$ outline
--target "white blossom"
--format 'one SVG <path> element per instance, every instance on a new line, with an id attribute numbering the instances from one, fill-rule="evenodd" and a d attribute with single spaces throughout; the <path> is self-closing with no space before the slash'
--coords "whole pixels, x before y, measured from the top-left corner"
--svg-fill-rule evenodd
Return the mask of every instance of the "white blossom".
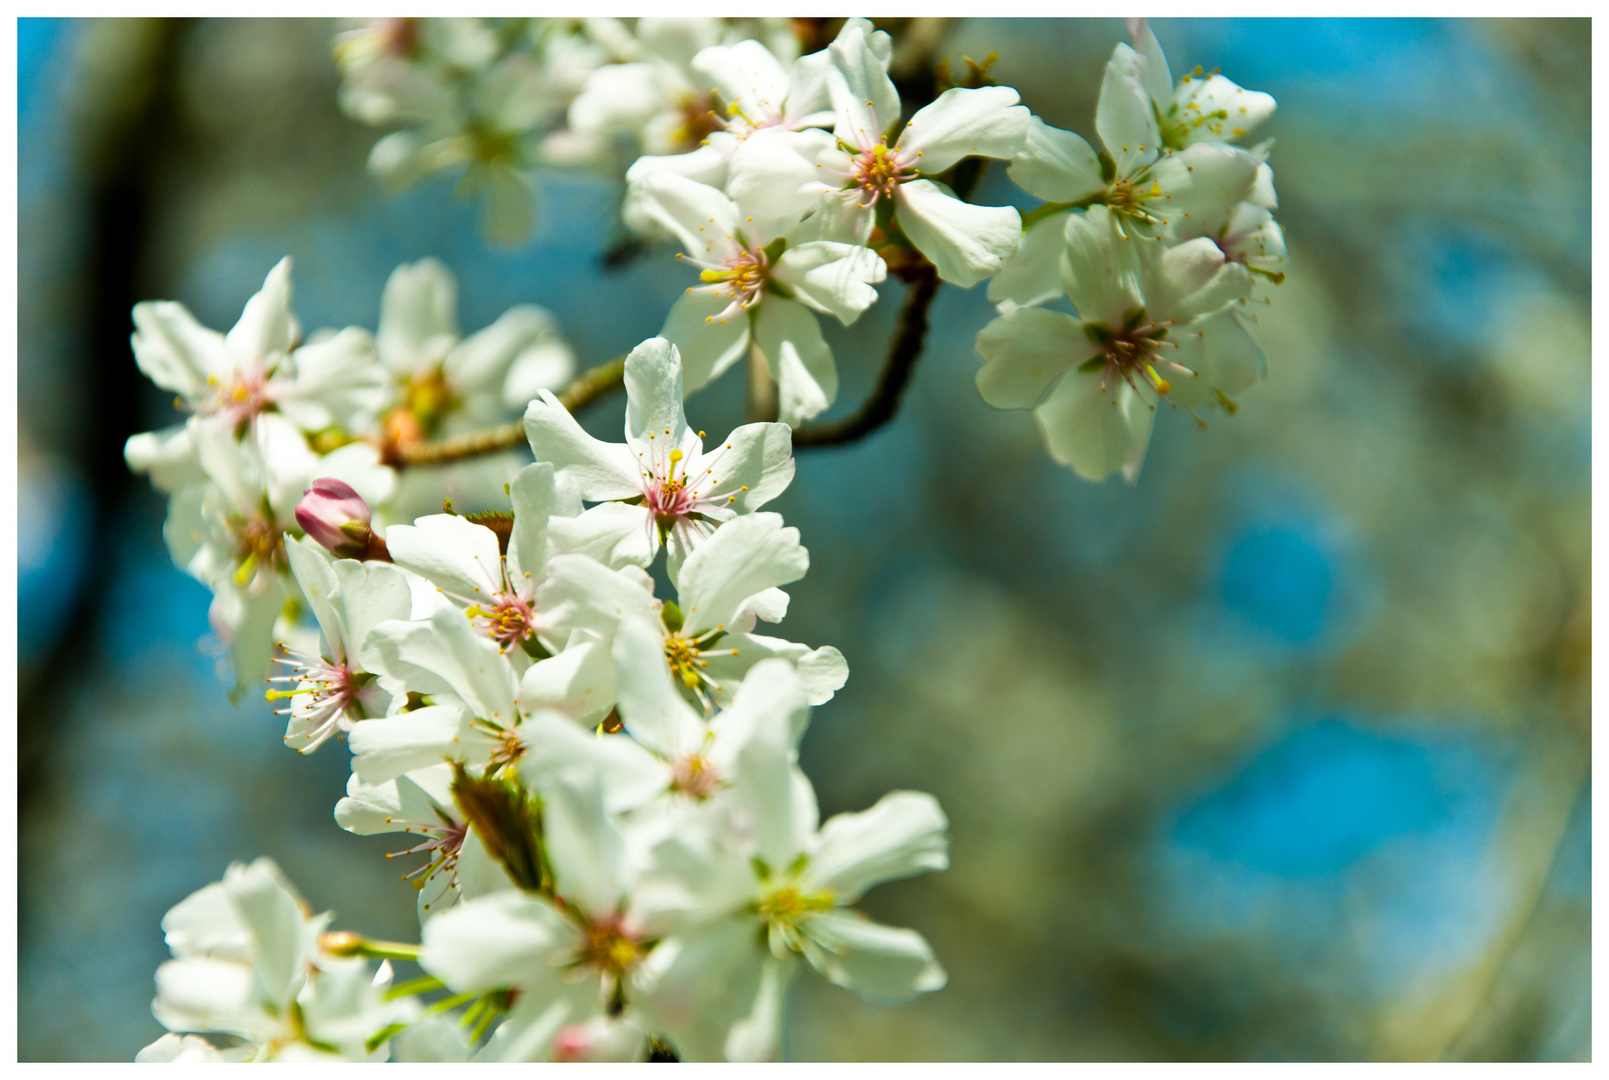
<path id="1" fill-rule="evenodd" d="M 526 409 L 525 430 L 538 462 L 548 462 L 574 482 L 584 500 L 598 503 L 574 519 L 556 519 L 549 525 L 554 541 L 563 550 L 590 554 L 606 564 L 648 566 L 661 546 L 666 548 L 672 577 L 689 554 L 723 522 L 761 507 L 785 489 L 794 475 L 790 428 L 781 423 L 754 423 L 737 428 L 715 448 L 705 451 L 702 434 L 688 428 L 683 407 L 682 363 L 676 347 L 660 337 L 642 343 L 627 357 L 624 376 L 627 398 L 624 444 L 601 442 L 584 431 L 554 395 L 546 391 Z"/>
<path id="2" fill-rule="evenodd" d="M 355 428 L 371 423 L 385 396 L 385 375 L 374 366 L 375 344 L 370 334 L 354 326 L 302 344 L 299 324 L 291 311 L 291 259 L 286 256 L 270 272 L 262 289 L 248 301 L 239 320 L 227 335 L 202 326 L 182 304 L 170 301 L 148 301 L 135 305 L 133 316 L 136 328 L 131 340 L 137 365 L 155 384 L 176 394 L 178 406 L 198 417 L 237 428 L 267 411 L 275 411 L 306 432 L 336 426 Z M 147 456 L 134 450 L 134 458 Z"/>
<path id="3" fill-rule="evenodd" d="M 407 617 L 411 609 L 410 588 L 402 572 L 393 566 L 342 559 L 332 562 L 310 541 L 286 538 L 285 553 L 290 569 L 320 628 L 322 641 L 319 653 L 302 652 L 284 644 L 288 673 L 269 680 L 293 687 L 267 691 L 268 700 L 287 699 L 292 703 L 281 711 L 289 716 L 285 743 L 303 753 L 311 753 L 337 732 L 349 731 L 355 721 L 386 713 L 400 688 L 364 669 L 360 658 L 370 631 L 380 622 Z"/>
<path id="4" fill-rule="evenodd" d="M 768 189 L 771 201 L 756 209 L 776 215 L 815 209 L 824 196 L 829 202 L 816 211 L 832 221 L 835 238 L 864 243 L 870 235 L 880 199 L 892 199 L 892 219 L 944 280 L 967 288 L 995 273 L 1014 250 L 1021 235 L 1020 216 L 1014 208 L 970 205 L 931 179 L 969 155 L 1013 159 L 1022 148 L 1030 116 L 1011 87 L 952 88 L 918 111 L 891 142 L 891 133 L 900 118 L 900 99 L 886 71 L 888 58 L 870 43 L 861 27 L 849 27 L 829 48 L 828 86 L 837 120 L 832 136 L 799 133 L 790 139 L 751 139 L 734 155 L 732 189 Z"/>
<path id="5" fill-rule="evenodd" d="M 762 355 L 778 388 L 780 420 L 791 425 L 820 413 L 835 400 L 838 380 L 832 355 L 809 308 L 850 326 L 877 298 L 874 286 L 886 277 L 885 263 L 866 247 L 820 238 L 822 218 L 759 220 L 716 189 L 671 173 L 658 173 L 642 184 L 643 213 L 657 221 L 680 240 L 686 254 L 679 256 L 700 271 L 701 285 L 690 287 L 669 313 L 661 335 L 676 346 L 684 363 L 684 392 L 697 391 L 754 349 Z"/>
<path id="6" fill-rule="evenodd" d="M 501 867 L 490 858 L 479 838 L 462 815 L 451 796 L 451 766 L 442 762 L 375 784 L 366 783 L 356 773 L 349 777 L 346 796 L 335 806 L 335 819 L 341 827 L 359 835 L 402 833 L 418 839 L 412 846 L 387 855 L 388 859 L 416 857 L 422 862 L 401 876 L 419 890 L 417 909 L 422 924 L 431 913 L 444 910 L 461 899 L 514 887 Z"/>
<path id="7" fill-rule="evenodd" d="M 1157 402 L 1165 397 L 1189 409 L 1240 390 L 1257 376 L 1254 357 L 1246 379 L 1248 352 L 1241 343 L 1220 341 L 1219 332 L 1243 333 L 1231 320 L 1210 320 L 1250 293 L 1251 275 L 1243 265 L 1227 262 L 1217 246 L 1203 237 L 1173 247 L 1124 231 L 1111 209 L 1100 206 L 1067 216 L 1061 269 L 1064 289 L 1079 317 L 1039 308 L 1013 309 L 990 323 L 978 334 L 977 347 L 986 362 L 976 377 L 983 400 L 998 408 L 1033 408 L 1052 455 L 1086 479 L 1098 481 L 1121 469 L 1132 484 L 1145 456 Z"/>
<path id="8" fill-rule="evenodd" d="M 780 1050 L 781 1009 L 799 955 L 830 980 L 873 1000 L 898 1001 L 940 988 L 947 977 L 920 934 L 872 922 L 851 906 L 874 884 L 947 867 L 946 819 L 931 796 L 896 791 L 863 813 L 838 815 L 818 830 L 815 797 L 795 764 L 791 733 L 773 726 L 754 735 L 738 755 L 732 783 L 731 827 L 691 834 L 661 846 L 656 865 L 680 880 L 687 892 L 681 928 L 658 944 L 646 961 L 650 982 L 636 1007 L 651 1027 L 668 1033 L 686 1059 L 768 1060 Z M 778 694 L 786 693 L 787 670 L 778 669 Z"/>
<path id="9" fill-rule="evenodd" d="M 411 1012 L 411 1002 L 389 1002 L 383 997 L 390 980 L 389 964 L 374 972 L 364 960 L 333 956 L 320 947 L 320 937 L 332 918 L 328 913 L 315 916 L 272 861 L 264 858 L 251 864 L 232 864 L 221 882 L 204 887 L 170 910 L 161 923 L 174 958 L 159 967 L 153 1013 L 172 1032 L 222 1032 L 245 1041 L 219 1056 L 256 1060 L 370 1059 L 368 1040 Z M 189 1040 L 168 1040 L 147 1047 L 147 1060 L 209 1060 L 204 1049 Z"/>

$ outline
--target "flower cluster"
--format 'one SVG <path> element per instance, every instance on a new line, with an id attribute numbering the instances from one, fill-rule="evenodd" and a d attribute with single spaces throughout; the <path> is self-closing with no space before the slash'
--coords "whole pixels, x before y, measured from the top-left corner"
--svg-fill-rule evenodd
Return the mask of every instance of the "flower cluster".
<path id="1" fill-rule="evenodd" d="M 1274 112 L 1274 99 L 1197 68 L 1174 83 L 1166 59 L 1145 20 L 1131 20 L 1135 45 L 1118 44 L 1105 70 L 1095 117 L 1102 152 L 1077 135 L 1034 120 L 1025 148 L 1007 170 L 1014 182 L 1046 203 L 1027 214 L 1019 248 L 988 288 L 1001 314 L 978 334 L 977 349 L 986 361 L 976 381 L 987 403 L 1002 409 L 1033 408 L 1051 454 L 1086 479 L 1100 481 L 1120 470 L 1132 484 L 1142 467 L 1158 403 L 1164 400 L 1192 412 L 1217 406 L 1233 414 L 1236 396 L 1262 376 L 1265 362 L 1244 310 L 1258 277 L 1276 283 L 1283 279 L 1284 237 L 1271 213 L 1277 206 L 1266 141 L 1249 149 L 1237 146 Z M 1043 306 L 1065 296 L 1077 317 Z"/>
<path id="2" fill-rule="evenodd" d="M 180 303 L 143 302 L 134 309 L 133 351 L 138 367 L 188 414 L 182 425 L 131 437 L 124 452 L 129 465 L 171 498 L 165 538 L 175 562 L 214 591 L 210 625 L 229 650 L 239 686 L 259 681 L 268 670 L 276 637 L 304 650 L 317 642 L 296 627 L 303 606 L 284 539 L 310 530 L 296 506 L 314 479 L 331 479 L 357 500 L 404 516 L 440 503 L 443 494 L 481 501 L 501 493 L 509 457 L 442 470 L 416 470 L 401 479 L 391 465 L 398 450 L 432 435 L 474 428 L 519 411 L 539 389 L 564 383 L 575 363 L 547 313 L 533 305 L 515 307 L 486 329 L 461 340 L 456 317 L 456 286 L 450 273 L 434 259 L 399 267 L 386 284 L 377 334 L 355 327 L 303 336 L 291 307 L 291 263 L 280 261 L 227 335 L 202 326 Z"/>
<path id="3" fill-rule="evenodd" d="M 810 561 L 798 532 L 767 508 L 794 480 L 793 449 L 837 396 L 838 372 L 817 317 L 855 323 L 891 274 L 909 285 L 895 354 L 914 360 L 938 285 L 986 286 L 999 314 L 977 335 L 979 392 L 990 406 L 1034 409 L 1052 455 L 1089 480 L 1138 475 L 1158 404 L 1227 409 L 1263 368 L 1244 308 L 1258 278 L 1278 283 L 1284 256 L 1266 144 L 1238 146 L 1273 110 L 1273 99 L 1197 70 L 1174 84 L 1156 39 L 1141 20 L 1107 65 L 1095 122 L 1104 150 L 1042 122 L 974 62 L 965 86 L 934 73 L 932 98 L 912 109 L 891 78 L 896 42 L 861 18 L 806 51 L 782 22 L 446 19 L 364 23 L 338 38 L 345 108 L 367 122 L 400 127 L 376 144 L 370 166 L 398 183 L 453 165 L 487 198 L 490 233 L 513 240 L 531 231 L 537 165 L 624 163 L 621 220 L 648 242 L 674 242 L 689 284 L 654 339 L 572 380 L 574 360 L 547 312 L 525 304 L 463 337 L 452 275 L 433 259 L 398 267 L 385 286 L 378 328 L 302 333 L 291 310 L 290 260 L 278 264 L 227 335 L 203 327 L 178 303 L 136 306 L 135 362 L 189 414 L 181 425 L 129 439 L 127 461 L 172 498 L 165 535 L 175 562 L 213 590 L 212 626 L 229 648 L 237 689 L 267 681 L 297 752 L 345 740 L 353 769 L 335 821 L 354 834 L 398 834 L 422 929 L 418 946 L 329 933 L 268 861 L 237 867 L 172 910 L 163 925 L 176 958 L 159 971 L 156 1017 L 171 1030 L 141 1060 L 387 1056 L 419 1060 L 769 1059 L 779 1054 L 783 1000 L 800 963 L 872 1000 L 899 1001 L 943 986 L 945 973 L 920 934 L 873 923 L 854 906 L 871 885 L 947 866 L 947 821 L 931 796 L 903 791 L 822 824 L 797 752 L 811 712 L 846 684 L 841 653 L 758 631 L 782 620 Z M 688 425 L 683 400 L 746 358 L 758 418 L 715 440 Z M 571 411 L 619 384 L 626 395 L 623 442 L 593 438 Z M 1030 212 L 968 201 L 989 160 L 1043 204 Z M 397 987 L 374 959 L 416 961 L 427 974 Z"/>
<path id="4" fill-rule="evenodd" d="M 627 357 L 625 442 L 591 438 L 549 391 L 530 403 L 523 424 L 538 460 L 513 475 L 510 513 L 429 515 L 385 527 L 351 483 L 318 476 L 288 514 L 306 536 L 277 534 L 275 602 L 292 593 L 317 625 L 310 647 L 286 646 L 288 668 L 268 697 L 287 701 L 286 744 L 307 754 L 340 735 L 352 748 L 352 778 L 334 816 L 350 832 L 402 834 L 424 934 L 412 957 L 465 1008 L 463 1024 L 441 1024 L 409 997 L 395 997 L 308 913 L 268 863 L 238 869 L 174 909 L 165 924 L 176 958 L 159 973 L 156 1017 L 175 1032 L 222 1032 L 243 1040 L 224 1048 L 167 1035 L 145 1057 L 374 1055 L 394 1037 L 397 1056 L 529 1060 L 644 1057 L 653 1050 L 698 1058 L 763 1059 L 777 1055 L 783 994 L 799 960 L 869 997 L 896 1001 L 942 985 L 945 975 L 920 935 L 871 923 L 852 906 L 869 885 L 946 865 L 946 820 L 930 796 L 900 791 L 866 812 L 820 822 L 796 753 L 812 707 L 828 701 L 848 677 L 842 654 L 755 632 L 786 615 L 786 586 L 805 576 L 809 560 L 798 533 L 762 507 L 793 479 L 789 428 L 781 423 L 751 423 L 710 444 L 684 420 L 681 361 L 675 346 L 656 337 Z M 647 569 L 663 546 L 676 598 L 659 598 Z M 221 427 L 219 445 L 254 446 L 251 417 Z"/>

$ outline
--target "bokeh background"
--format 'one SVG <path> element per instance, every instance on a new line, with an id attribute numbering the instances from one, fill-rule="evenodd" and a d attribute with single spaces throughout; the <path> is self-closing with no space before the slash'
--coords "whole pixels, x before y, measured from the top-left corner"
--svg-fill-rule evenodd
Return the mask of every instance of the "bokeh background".
<path id="1" fill-rule="evenodd" d="M 847 688 L 815 715 L 802 755 L 827 813 L 864 807 L 893 787 L 934 791 L 952 819 L 953 869 L 875 890 L 869 912 L 926 933 L 951 973 L 948 987 L 906 1008 L 876 1008 L 809 977 L 792 1001 L 786 1053 L 798 1059 L 1589 1059 L 1590 1047 L 1589 505 L 1589 34 L 1587 22 L 1162 21 L 1156 30 L 1176 71 L 1200 64 L 1278 97 L 1274 156 L 1291 272 L 1259 319 L 1271 376 L 1204 432 L 1182 415 L 1162 416 L 1140 484 L 1091 486 L 1052 464 L 1027 413 L 994 413 L 975 394 L 973 337 L 991 315 L 982 289 L 941 291 L 927 353 L 897 421 L 853 448 L 803 451 L 794 485 L 776 504 L 813 552 L 783 633 L 841 647 L 853 669 Z M 129 309 L 139 298 L 181 299 L 208 325 L 226 329 L 277 258 L 291 253 L 303 326 L 375 325 L 382 282 L 396 263 L 434 254 L 458 272 L 466 331 L 522 301 L 549 307 L 584 362 L 601 362 L 654 333 L 682 282 L 666 250 L 606 271 L 617 188 L 578 177 L 545 178 L 539 234 L 519 250 L 489 250 L 447 179 L 390 198 L 363 170 L 376 133 L 342 117 L 324 21 L 20 21 L 19 1052 L 23 1059 L 128 1059 L 161 1031 L 148 1012 L 164 910 L 238 860 L 269 853 L 338 924 L 386 937 L 414 935 L 413 896 L 381 856 L 393 843 L 344 834 L 330 817 L 348 771 L 342 746 L 302 759 L 281 745 L 282 724 L 260 700 L 230 705 L 206 624 L 207 591 L 172 567 L 160 540 L 164 502 L 122 465 L 123 440 L 174 415 L 131 362 Z M 1121 21 L 973 21 L 948 26 L 941 52 L 1001 55 L 994 73 L 1050 122 L 1093 136 L 1093 99 Z M 839 412 L 869 389 L 898 303 L 896 283 L 853 331 L 829 331 L 844 377 Z M 688 402 L 693 424 L 716 430 L 742 418 L 736 378 Z M 587 414 L 594 432 L 619 431 L 618 398 Z M 995 166 L 979 201 L 1021 199 Z"/>

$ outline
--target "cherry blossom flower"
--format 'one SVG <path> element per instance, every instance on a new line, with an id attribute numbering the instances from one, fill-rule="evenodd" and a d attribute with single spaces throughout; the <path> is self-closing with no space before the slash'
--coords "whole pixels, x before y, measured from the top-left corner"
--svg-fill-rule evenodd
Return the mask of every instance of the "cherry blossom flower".
<path id="1" fill-rule="evenodd" d="M 1137 477 L 1145 454 L 1158 401 L 1165 397 L 1191 409 L 1244 387 L 1246 349 L 1218 338 L 1226 324 L 1209 320 L 1249 294 L 1252 278 L 1245 266 L 1227 261 L 1217 245 L 1203 237 L 1169 248 L 1162 241 L 1137 237 L 1121 229 L 1114 211 L 1098 206 L 1067 216 L 1062 274 L 1065 291 L 1079 317 L 1038 308 L 1013 309 L 990 323 L 978 334 L 977 347 L 986 362 L 976 378 L 983 400 L 998 408 L 1033 408 L 1052 456 L 1086 479 L 1098 481 L 1121 469 L 1131 484 Z"/>
<path id="2" fill-rule="evenodd" d="M 169 911 L 161 924 L 174 958 L 159 967 L 153 1013 L 172 1032 L 217 1032 L 237 1036 L 246 1042 L 219 1055 L 230 1059 L 299 1061 L 384 1058 L 385 1050 L 370 1053 L 368 1039 L 412 1013 L 412 1002 L 385 1000 L 390 981 L 389 964 L 374 973 L 363 959 L 335 957 L 321 948 L 320 938 L 332 915 L 315 915 L 270 859 L 262 858 L 251 864 L 232 864 L 222 881 L 199 890 Z M 147 1048 L 145 1060 L 212 1060 L 196 1042 L 167 1038 Z"/>
<path id="3" fill-rule="evenodd" d="M 135 306 L 132 344 L 137 365 L 155 384 L 178 395 L 178 405 L 195 416 L 238 428 L 267 411 L 277 411 L 305 432 L 336 426 L 355 428 L 371 422 L 386 395 L 384 375 L 374 366 L 375 344 L 369 333 L 354 327 L 300 344 L 300 327 L 290 309 L 292 261 L 287 256 L 270 271 L 262 289 L 248 301 L 237 325 L 226 335 L 201 326 L 183 305 L 172 301 L 146 301 Z"/>
<path id="4" fill-rule="evenodd" d="M 643 183 L 643 212 L 676 236 L 684 248 L 683 260 L 700 270 L 701 285 L 690 287 L 668 314 L 662 336 L 676 345 L 684 364 L 684 392 L 693 393 L 724 372 L 752 349 L 758 349 L 778 387 L 780 419 L 791 426 L 826 409 L 836 397 L 838 379 L 833 356 L 809 310 L 834 316 L 844 325 L 851 325 L 878 298 L 874 286 L 886 277 L 885 263 L 866 247 L 818 238 L 823 218 L 759 220 L 716 189 L 671 173 L 660 173 Z"/>
<path id="5" fill-rule="evenodd" d="M 849 27 L 829 48 L 828 86 L 837 120 L 832 137 L 798 133 L 792 139 L 750 140 L 733 156 L 731 188 L 736 193 L 750 189 L 769 191 L 769 201 L 754 202 L 755 212 L 777 216 L 814 209 L 834 223 L 828 236 L 862 244 L 870 235 L 882 199 L 892 200 L 892 219 L 944 280 L 967 288 L 995 273 L 1016 248 L 1022 230 L 1016 209 L 966 204 L 932 179 L 969 155 L 1013 159 L 1022 149 L 1030 116 L 1011 87 L 951 88 L 922 109 L 893 137 L 900 115 L 900 98 L 886 72 L 888 57 L 873 47 L 860 27 Z"/>
<path id="6" fill-rule="evenodd" d="M 525 431 L 538 462 L 548 462 L 575 483 L 583 500 L 600 503 L 573 519 L 554 519 L 549 528 L 555 542 L 562 550 L 591 554 L 605 564 L 648 566 L 661 546 L 666 548 L 672 577 L 689 554 L 724 522 L 761 507 L 785 489 L 794 474 L 789 427 L 778 422 L 742 425 L 711 450 L 704 449 L 703 434 L 688 428 L 683 407 L 682 362 L 676 347 L 660 337 L 641 343 L 625 360 L 627 403 L 624 444 L 603 443 L 585 432 L 558 400 L 546 390 L 530 404 L 525 417 Z"/>

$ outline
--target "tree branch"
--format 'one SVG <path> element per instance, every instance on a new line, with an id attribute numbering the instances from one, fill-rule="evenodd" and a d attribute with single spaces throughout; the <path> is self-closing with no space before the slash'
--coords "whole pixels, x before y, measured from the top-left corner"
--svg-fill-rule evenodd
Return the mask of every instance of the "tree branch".
<path id="1" fill-rule="evenodd" d="M 893 418 L 923 349 L 928 328 L 927 313 L 941 283 L 933 266 L 916 254 L 917 266 L 900 272 L 911 284 L 901 309 L 895 336 L 891 341 L 887 360 L 874 390 L 855 413 L 839 419 L 804 425 L 794 430 L 792 444 L 795 449 L 842 445 L 863 438 Z M 988 159 L 966 158 L 950 172 L 951 188 L 962 201 L 968 200 L 982 174 Z"/>
<path id="2" fill-rule="evenodd" d="M 862 438 L 893 418 L 922 351 L 928 326 L 928 311 L 941 283 L 930 265 L 912 282 L 901 307 L 897 330 L 890 344 L 887 361 L 873 391 L 854 413 L 839 419 L 804 425 L 794 430 L 792 442 L 794 448 L 842 445 Z"/>
<path id="3" fill-rule="evenodd" d="M 398 468 L 440 465 L 501 451 L 524 444 L 526 438 L 523 427 L 523 419 L 489 429 L 429 442 L 418 442 L 391 447 L 386 455 L 387 462 Z M 556 397 L 572 413 L 622 385 L 625 361 L 624 356 L 592 368 L 573 379 Z"/>

